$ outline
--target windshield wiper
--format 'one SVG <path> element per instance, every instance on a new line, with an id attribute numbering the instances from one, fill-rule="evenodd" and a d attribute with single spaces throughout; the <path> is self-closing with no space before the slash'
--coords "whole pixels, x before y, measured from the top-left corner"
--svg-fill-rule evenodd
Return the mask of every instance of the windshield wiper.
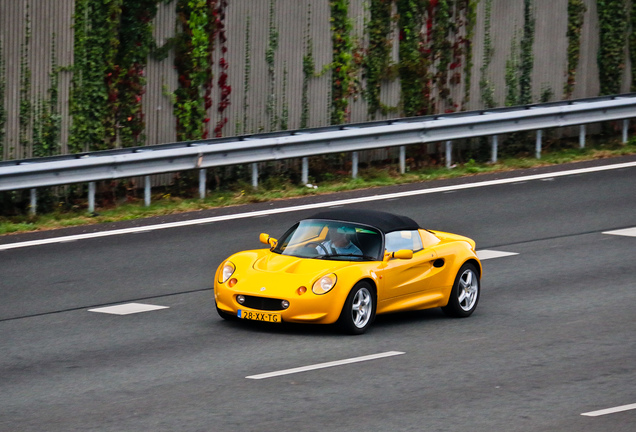
<path id="1" fill-rule="evenodd" d="M 369 256 L 365 255 L 351 254 L 341 254 L 335 253 L 333 254 L 325 255 L 321 255 L 317 257 L 321 259 L 335 257 L 355 257 L 362 258 L 368 260 L 376 260 L 376 258 Z"/>

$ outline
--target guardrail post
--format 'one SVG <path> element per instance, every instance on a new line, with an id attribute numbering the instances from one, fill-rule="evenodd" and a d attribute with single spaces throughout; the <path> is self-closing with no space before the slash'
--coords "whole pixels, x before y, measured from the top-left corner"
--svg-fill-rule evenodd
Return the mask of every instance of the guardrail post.
<path id="1" fill-rule="evenodd" d="M 446 141 L 445 146 L 445 156 L 446 168 L 450 170 L 452 163 L 452 141 L 448 140 L 450 141 Z"/>
<path id="2" fill-rule="evenodd" d="M 37 206 L 37 191 L 35 188 L 31 188 L 33 189 L 30 189 L 30 203 L 29 212 L 32 217 L 36 214 Z"/>
<path id="3" fill-rule="evenodd" d="M 405 146 L 400 146 L 399 149 L 399 158 L 400 172 L 401 174 L 405 174 L 406 169 L 405 158 L 406 160 L 405 153 Z"/>
<path id="4" fill-rule="evenodd" d="M 94 213 L 95 211 L 95 203 L 96 183 L 94 182 L 89 182 L 88 185 L 88 212 L 90 213 Z"/>
<path id="5" fill-rule="evenodd" d="M 356 151 L 354 151 L 352 155 L 352 178 L 355 179 L 357 178 L 358 172 L 358 160 L 359 162 L 358 152 Z"/>
<path id="6" fill-rule="evenodd" d="M 200 169 L 199 172 L 199 191 L 200 199 L 204 199 L 206 195 L 206 190 L 207 170 L 205 169 Z"/>
<path id="7" fill-rule="evenodd" d="M 536 159 L 541 159 L 542 145 L 542 138 L 543 130 L 537 130 L 536 135 L 535 155 Z"/>
<path id="8" fill-rule="evenodd" d="M 579 126 L 579 148 L 585 148 L 586 134 L 586 125 L 584 124 Z"/>
<path id="9" fill-rule="evenodd" d="M 497 162 L 498 144 L 498 136 L 493 134 L 492 138 L 492 142 L 491 147 L 492 147 L 491 152 L 491 160 L 492 164 Z"/>
<path id="10" fill-rule="evenodd" d="M 150 176 L 145 176 L 144 179 L 144 202 L 146 207 L 149 207 L 151 203 L 151 185 Z"/>
<path id="11" fill-rule="evenodd" d="M 258 165 L 257 163 L 253 163 L 251 164 L 252 168 L 252 186 L 254 189 L 258 188 Z"/>
<path id="12" fill-rule="evenodd" d="M 304 185 L 308 185 L 308 157 L 303 157 L 302 160 L 302 175 L 301 180 Z"/>
<path id="13" fill-rule="evenodd" d="M 628 142 L 628 133 L 629 123 L 629 119 L 624 119 L 623 122 L 622 139 L 622 143 L 625 144 Z"/>

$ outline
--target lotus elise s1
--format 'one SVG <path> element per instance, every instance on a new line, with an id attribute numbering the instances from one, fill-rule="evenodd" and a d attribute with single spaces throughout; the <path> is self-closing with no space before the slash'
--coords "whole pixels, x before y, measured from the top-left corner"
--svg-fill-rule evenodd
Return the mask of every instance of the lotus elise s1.
<path id="1" fill-rule="evenodd" d="M 473 313 L 479 300 L 482 269 L 473 240 L 459 235 L 423 229 L 411 218 L 384 212 L 356 209 L 335 209 L 318 213 L 295 224 L 277 240 L 264 233 L 259 238 L 268 248 L 238 252 L 221 263 L 215 274 L 214 292 L 217 311 L 222 318 L 233 320 L 239 319 L 277 323 L 285 322 L 296 323 L 337 324 L 348 334 L 362 334 L 369 328 L 377 314 L 441 307 L 448 316 L 467 317 Z"/>

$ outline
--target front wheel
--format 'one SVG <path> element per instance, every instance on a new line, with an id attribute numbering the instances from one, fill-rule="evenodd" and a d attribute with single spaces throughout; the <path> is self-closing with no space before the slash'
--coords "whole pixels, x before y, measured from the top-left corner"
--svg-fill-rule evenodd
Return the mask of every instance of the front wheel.
<path id="1" fill-rule="evenodd" d="M 368 282 L 359 282 L 351 290 L 345 302 L 339 321 L 340 326 L 344 332 L 356 335 L 364 333 L 372 323 L 375 316 L 376 306 L 374 290 Z"/>
<path id="2" fill-rule="evenodd" d="M 454 317 L 467 317 L 471 315 L 476 308 L 479 299 L 480 289 L 480 281 L 477 269 L 474 264 L 466 263 L 460 268 L 451 291 L 448 305 L 442 308 L 443 312 L 447 315 Z"/>

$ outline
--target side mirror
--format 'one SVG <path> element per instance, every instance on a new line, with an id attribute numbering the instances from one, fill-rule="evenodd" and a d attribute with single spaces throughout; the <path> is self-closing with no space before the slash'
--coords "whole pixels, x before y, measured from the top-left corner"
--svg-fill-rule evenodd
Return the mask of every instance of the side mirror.
<path id="1" fill-rule="evenodd" d="M 260 242 L 268 245 L 272 248 L 276 246 L 277 242 L 277 240 L 271 237 L 267 234 L 262 232 L 259 236 L 259 238 Z"/>
<path id="2" fill-rule="evenodd" d="M 385 260 L 387 261 L 392 258 L 405 260 L 412 259 L 413 255 L 413 251 L 412 250 L 402 249 L 404 250 L 400 250 L 393 252 L 385 252 Z"/>

